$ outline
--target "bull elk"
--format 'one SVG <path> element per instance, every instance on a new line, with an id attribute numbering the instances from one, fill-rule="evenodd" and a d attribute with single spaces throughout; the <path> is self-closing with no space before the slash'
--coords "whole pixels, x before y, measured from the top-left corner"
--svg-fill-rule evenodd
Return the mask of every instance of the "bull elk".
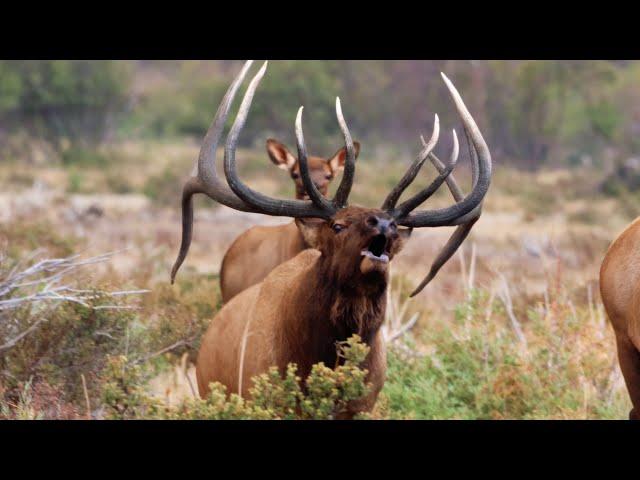
<path id="1" fill-rule="evenodd" d="M 604 306 L 615 333 L 619 363 L 633 407 L 628 418 L 635 420 L 640 420 L 640 264 L 638 254 L 640 247 L 640 218 L 638 218 L 622 232 L 610 246 L 606 254 L 600 269 L 600 291 Z"/>
<path id="2" fill-rule="evenodd" d="M 190 232 L 193 215 L 191 196 L 201 192 L 215 200 L 237 210 L 293 218 L 310 248 L 278 266 L 261 282 L 236 295 L 216 314 L 202 340 L 197 360 L 196 371 L 199 393 L 205 398 L 210 383 L 216 381 L 226 386 L 228 391 L 246 395 L 250 379 L 275 365 L 283 371 L 289 362 L 296 363 L 303 383 L 314 363 L 323 362 L 328 366 L 339 365 L 335 344 L 357 333 L 371 348 L 364 363 L 372 388 L 369 396 L 349 405 L 347 411 L 338 413 L 339 418 L 351 418 L 356 412 L 371 410 L 385 381 L 386 351 L 380 328 L 385 314 L 389 264 L 402 248 L 414 228 L 450 226 L 458 227 L 434 261 L 429 273 L 412 295 L 419 293 L 462 243 L 481 214 L 482 202 L 491 184 L 491 155 L 480 131 L 455 88 L 446 76 L 442 76 L 464 125 L 471 154 L 473 191 L 465 197 L 450 175 L 456 164 L 459 150 L 458 141 L 454 131 L 452 154 L 447 166 L 432 156 L 440 172 L 432 183 L 404 202 L 397 204 L 403 192 L 411 184 L 436 145 L 439 133 L 437 116 L 433 134 L 397 185 L 386 198 L 381 208 L 368 208 L 347 204 L 355 173 L 356 149 L 341 109 L 340 100 L 336 98 L 336 116 L 345 141 L 346 157 L 343 177 L 331 201 L 323 196 L 311 180 L 302 126 L 302 106 L 298 113 L 295 125 L 300 173 L 310 200 L 292 200 L 274 199 L 250 188 L 237 175 L 235 155 L 237 141 L 247 117 L 255 91 L 266 70 L 266 62 L 251 81 L 226 140 L 224 159 L 225 184 L 217 175 L 212 155 L 219 140 L 231 103 L 251 64 L 247 62 L 229 88 L 207 133 L 199 160 L 197 176 L 186 182 L 183 198 L 183 229 Z M 415 211 L 447 181 L 458 202 L 444 209 Z"/>

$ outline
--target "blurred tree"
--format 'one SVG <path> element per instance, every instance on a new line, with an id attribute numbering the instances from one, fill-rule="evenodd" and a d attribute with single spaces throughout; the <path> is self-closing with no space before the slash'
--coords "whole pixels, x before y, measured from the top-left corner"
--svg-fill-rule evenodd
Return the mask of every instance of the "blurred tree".
<path id="1" fill-rule="evenodd" d="M 45 61 L 0 61 L 0 118 L 7 129 L 28 129 L 32 134 L 46 137 L 56 143 L 62 138 L 66 138 L 72 142 L 93 143 L 101 140 L 108 131 L 114 114 L 120 113 L 125 109 L 128 96 L 129 83 L 132 71 L 128 62 L 106 61 L 86 61 L 49 60 Z"/>
<path id="2" fill-rule="evenodd" d="M 271 61 L 240 140 L 244 146 L 262 145 L 268 136 L 276 137 L 295 148 L 293 125 L 298 106 L 305 105 L 304 125 L 310 150 L 328 156 L 342 139 L 335 118 L 335 96 L 342 97 L 344 112 L 354 136 L 363 142 L 367 153 L 377 144 L 394 146 L 394 151 L 418 151 L 418 135 L 431 133 L 434 113 L 439 113 L 444 134 L 437 151 L 443 154 L 449 149 L 451 129 L 460 123 L 438 72 L 443 71 L 454 81 L 488 140 L 496 159 L 531 169 L 544 165 L 574 164 L 589 156 L 596 162 L 622 162 L 640 148 L 640 62 L 588 61 L 352 61 L 280 61 Z M 164 138 L 189 136 L 200 139 L 208 127 L 220 99 L 242 62 L 227 60 L 223 61 L 147 61 L 125 62 L 67 61 L 0 61 L 0 129 L 24 129 L 58 143 L 62 137 L 90 144 L 112 132 L 133 139 L 141 136 Z"/>

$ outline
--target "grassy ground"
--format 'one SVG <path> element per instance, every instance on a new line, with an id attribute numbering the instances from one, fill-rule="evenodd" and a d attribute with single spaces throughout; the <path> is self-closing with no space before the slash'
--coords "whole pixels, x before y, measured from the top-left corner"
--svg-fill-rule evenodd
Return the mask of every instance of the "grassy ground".
<path id="1" fill-rule="evenodd" d="M 444 268 L 433 283 L 412 301 L 407 298 L 450 233 L 450 229 L 417 230 L 403 253 L 394 261 L 391 295 L 395 304 L 420 317 L 414 329 L 391 346 L 387 383 L 373 414 L 377 418 L 626 418 L 630 406 L 616 360 L 612 332 L 605 319 L 598 292 L 597 271 L 608 244 L 635 215 L 635 197 L 626 193 L 612 198 L 597 193 L 602 174 L 589 169 L 543 171 L 536 173 L 516 172 L 497 159 L 493 184 L 482 217 L 463 249 Z M 147 389 L 171 403 L 192 395 L 193 366 L 189 367 L 201 332 L 220 305 L 217 276 L 223 254 L 235 237 L 251 225 L 280 223 L 289 220 L 237 213 L 203 198 L 197 201 L 195 236 L 191 251 L 174 287 L 169 285 L 169 270 L 177 251 L 180 235 L 179 192 L 197 157 L 198 145 L 187 142 L 128 142 L 92 152 L 68 151 L 60 161 L 23 164 L 12 158 L 0 163 L 0 246 L 9 263 L 41 247 L 52 257 L 83 251 L 88 255 L 123 249 L 112 261 L 87 272 L 87 282 L 121 288 L 147 288 L 152 291 L 140 299 L 140 309 L 125 319 L 144 340 L 145 354 L 157 352 L 181 338 L 192 339 L 184 347 L 154 356 Z M 378 206 L 391 186 L 400 178 L 411 157 L 410 152 L 370 151 L 363 147 L 351 201 L 368 206 Z M 273 167 L 262 149 L 240 151 L 241 173 L 252 187 L 273 195 L 292 196 L 293 186 L 285 173 Z M 99 401 L 90 384 L 98 382 L 100 365 L 95 365 L 95 375 L 86 377 L 91 402 Z M 451 199 L 441 191 L 429 205 L 444 207 Z M 32 381 L 41 383 L 54 374 L 41 368 Z M 433 170 L 421 174 L 413 189 L 433 178 Z M 112 344 L 108 353 L 124 354 L 124 344 Z M 76 392 L 68 397 L 71 404 L 85 405 Z M 462 168 L 457 178 L 468 186 L 468 176 Z M 334 152 L 338 145 L 329 145 L 323 155 Z M 77 375 L 72 383 L 79 388 Z"/>

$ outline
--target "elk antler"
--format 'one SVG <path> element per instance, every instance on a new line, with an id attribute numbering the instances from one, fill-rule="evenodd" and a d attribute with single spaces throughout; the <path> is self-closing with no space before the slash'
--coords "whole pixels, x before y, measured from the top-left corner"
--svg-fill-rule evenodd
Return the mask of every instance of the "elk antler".
<path id="1" fill-rule="evenodd" d="M 303 184 L 312 202 L 321 209 L 330 210 L 335 210 L 334 205 L 323 196 L 317 188 L 315 184 L 310 178 L 306 145 L 304 139 L 302 124 L 302 115 L 304 107 L 301 106 L 298 111 L 295 124 L 295 130 L 297 143 L 298 157 L 299 164 L 302 175 Z"/>
<path id="2" fill-rule="evenodd" d="M 453 100 L 473 146 L 478 155 L 478 177 L 471 193 L 459 202 L 449 207 L 437 210 L 412 212 L 405 210 L 394 209 L 388 212 L 396 218 L 398 224 L 409 227 L 424 227 L 455 226 L 467 222 L 470 218 L 469 214 L 480 205 L 489 188 L 491 176 L 491 158 L 489 150 L 476 123 L 468 111 L 457 90 L 446 76 L 442 73 L 443 78 Z M 413 209 L 417 206 L 412 202 Z"/>
<path id="3" fill-rule="evenodd" d="M 438 255 L 432 264 L 429 273 L 414 291 L 409 295 L 412 297 L 418 294 L 436 275 L 441 268 L 453 255 L 464 241 L 479 218 L 481 214 L 482 203 L 470 213 L 466 215 L 471 217 L 468 223 L 458 226 Z M 449 189 L 454 199 L 459 202 L 464 198 L 463 192 L 458 185 L 453 175 L 449 175 L 446 180 Z M 477 180 L 477 158 L 469 140 L 468 144 L 472 161 L 472 171 L 473 179 L 472 183 L 474 187 Z M 432 153 L 429 158 L 441 175 L 445 169 L 445 165 Z M 427 142 L 421 137 L 423 145 Z"/>
<path id="4" fill-rule="evenodd" d="M 255 208 L 259 213 L 276 216 L 329 218 L 336 211 L 319 208 L 312 201 L 275 199 L 254 190 L 249 187 L 241 181 L 237 173 L 235 158 L 235 152 L 239 135 L 246 121 L 247 116 L 250 109 L 255 91 L 261 80 L 266 70 L 267 62 L 261 68 L 252 80 L 245 94 L 235 120 L 227 137 L 224 158 L 224 169 L 227 181 L 232 190 L 241 200 Z M 312 183 L 307 173 L 305 182 Z"/>
<path id="5" fill-rule="evenodd" d="M 434 124 L 434 133 L 428 143 L 421 137 L 423 149 L 418 157 L 410 167 L 405 175 L 384 202 L 383 208 L 396 218 L 398 224 L 412 228 L 430 226 L 458 226 L 432 264 L 429 273 L 411 295 L 415 297 L 433 279 L 441 268 L 451 257 L 464 241 L 481 215 L 482 202 L 489 187 L 491 175 L 491 159 L 489 150 L 473 118 L 468 111 L 457 90 L 445 75 L 441 74 L 462 120 L 469 148 L 472 167 L 473 186 L 471 194 L 465 197 L 451 173 L 455 167 L 459 151 L 458 139 L 454 129 L 453 134 L 453 147 L 450 162 L 446 167 L 432 152 L 436 142 L 439 127 L 437 115 Z M 438 177 L 427 187 L 396 208 L 395 205 L 401 194 L 415 178 L 427 157 L 429 157 L 439 173 Z M 429 211 L 411 212 L 430 197 L 445 181 L 457 204 L 444 209 Z"/>
<path id="6" fill-rule="evenodd" d="M 393 210 L 398 200 L 407 187 L 413 182 L 425 161 L 429 156 L 437 143 L 439 136 L 439 118 L 436 113 L 434 121 L 434 127 L 432 137 L 428 143 L 423 143 L 423 149 L 397 185 L 391 191 L 386 198 L 381 208 L 387 211 Z"/>
<path id="7" fill-rule="evenodd" d="M 213 121 L 205 137 L 198 160 L 197 175 L 187 181 L 183 189 L 182 202 L 182 237 L 180 250 L 171 272 L 171 280 L 173 284 L 177 272 L 187 255 L 192 240 L 193 220 L 193 195 L 199 193 L 204 194 L 216 201 L 236 210 L 279 216 L 329 218 L 337 211 L 333 204 L 341 204 L 345 202 L 351 186 L 355 161 L 355 152 L 351 138 L 337 101 L 338 120 L 344 133 L 347 150 L 347 164 L 344 171 L 350 170 L 352 176 L 343 179 L 339 189 L 343 193 L 331 204 L 312 201 L 274 199 L 255 191 L 243 183 L 238 177 L 235 162 L 235 153 L 238 137 L 243 127 L 250 109 L 255 91 L 265 73 L 268 62 L 264 63 L 252 80 L 245 94 L 233 125 L 227 137 L 224 156 L 224 170 L 228 186 L 220 180 L 215 169 L 215 154 L 229 110 L 239 87 L 253 62 L 247 61 L 228 89 L 219 106 Z M 301 163 L 301 174 L 305 185 L 312 184 L 305 158 Z"/>
<path id="8" fill-rule="evenodd" d="M 342 208 L 346 206 L 353 182 L 355 173 L 355 162 L 356 158 L 354 144 L 349 129 L 343 116 L 340 99 L 338 96 L 336 99 L 336 114 L 339 125 L 344 137 L 346 150 L 347 151 L 342 180 L 337 190 L 333 200 L 334 205 L 338 208 Z"/>
<path id="9" fill-rule="evenodd" d="M 449 165 L 442 170 L 439 175 L 430 185 L 413 196 L 408 200 L 402 203 L 396 210 L 398 212 L 397 216 L 401 218 L 405 216 L 420 205 L 434 194 L 445 181 L 456 166 L 459 152 L 459 147 L 456 133 L 453 129 L 453 147 L 450 159 Z"/>

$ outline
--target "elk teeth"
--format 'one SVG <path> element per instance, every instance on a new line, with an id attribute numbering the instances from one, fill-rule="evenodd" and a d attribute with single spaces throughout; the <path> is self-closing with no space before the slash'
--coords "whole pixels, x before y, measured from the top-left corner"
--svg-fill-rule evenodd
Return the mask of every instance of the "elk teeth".
<path id="1" fill-rule="evenodd" d="M 361 250 L 361 255 L 369 258 L 372 260 L 387 263 L 389 262 L 389 258 L 387 254 L 383 253 L 380 257 L 377 256 L 372 252 L 368 250 Z"/>

